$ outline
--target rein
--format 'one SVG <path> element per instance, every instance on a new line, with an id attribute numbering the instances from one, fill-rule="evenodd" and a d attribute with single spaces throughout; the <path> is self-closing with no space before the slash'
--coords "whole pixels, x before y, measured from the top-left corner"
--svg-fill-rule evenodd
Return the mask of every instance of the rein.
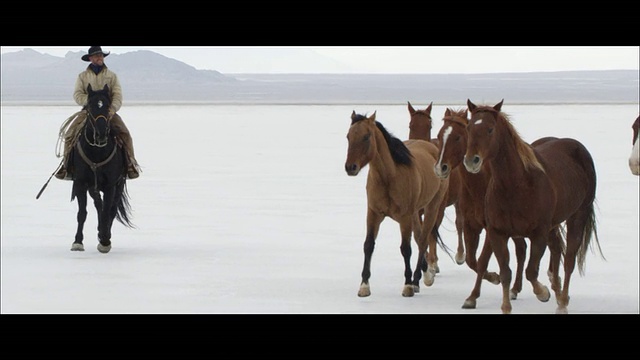
<path id="1" fill-rule="evenodd" d="M 87 136 L 87 133 L 85 129 L 84 133 L 85 139 L 89 145 L 96 147 L 100 147 L 100 148 L 104 147 L 108 144 L 108 140 L 102 144 L 98 143 L 96 139 L 96 133 L 95 122 L 100 118 L 104 118 L 108 124 L 109 120 L 106 116 L 102 115 L 95 117 L 90 113 L 92 112 L 88 112 L 89 117 L 93 120 L 88 120 L 91 125 L 94 131 L 93 132 L 94 136 L 93 141 L 92 143 Z M 107 128 L 107 137 L 109 133 L 109 128 Z"/>

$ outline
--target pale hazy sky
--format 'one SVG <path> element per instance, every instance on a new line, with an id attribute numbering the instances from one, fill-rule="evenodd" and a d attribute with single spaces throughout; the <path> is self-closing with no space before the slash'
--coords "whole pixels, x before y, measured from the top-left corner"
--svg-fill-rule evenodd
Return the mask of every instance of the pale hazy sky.
<path id="1" fill-rule="evenodd" d="M 441 46 L 429 47 L 423 46 L 371 47 L 336 46 L 314 47 L 300 46 L 296 47 L 267 47 L 271 49 L 282 49 L 283 53 L 288 49 L 310 49 L 342 64 L 351 69 L 345 72 L 362 73 L 475 73 L 592 70 L 638 69 L 640 61 L 640 47 L 636 46 L 496 46 Z M 218 70 L 224 73 L 265 72 L 260 60 L 250 61 L 243 59 L 235 64 L 213 65 L 212 57 L 216 51 L 215 47 L 187 47 L 169 46 L 165 47 L 103 46 L 103 50 L 118 54 L 139 50 L 150 50 L 193 66 L 198 69 Z M 1 53 L 13 52 L 28 48 L 55 56 L 63 56 L 70 51 L 87 51 L 88 46 L 66 47 L 40 47 L 36 46 L 16 47 L 8 47 L 2 46 Z M 271 72 L 280 72 L 286 62 L 287 56 L 278 57 L 279 67 Z M 297 63 L 290 66 L 294 69 L 306 69 L 307 64 L 300 64 L 300 58 L 296 58 Z M 241 50 L 253 47 L 234 47 Z"/>

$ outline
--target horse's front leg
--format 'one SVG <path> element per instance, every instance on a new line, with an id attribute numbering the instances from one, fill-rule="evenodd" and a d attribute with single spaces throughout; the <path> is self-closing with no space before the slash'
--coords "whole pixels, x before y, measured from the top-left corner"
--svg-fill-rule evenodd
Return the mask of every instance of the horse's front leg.
<path id="1" fill-rule="evenodd" d="M 470 268 L 476 272 L 476 279 L 471 293 L 465 300 L 462 306 L 463 309 L 475 309 L 477 300 L 480 296 L 481 292 L 482 280 L 485 279 L 495 284 L 499 284 L 500 282 L 499 274 L 492 272 L 487 272 L 488 265 L 491 256 L 493 252 L 489 240 L 485 237 L 484 243 L 479 257 L 476 260 L 475 255 L 479 242 L 479 236 L 482 230 L 482 228 L 472 226 L 471 224 L 465 224 L 465 239 L 467 247 L 467 263 Z"/>
<path id="2" fill-rule="evenodd" d="M 375 240 L 378 234 L 379 228 L 384 216 L 369 209 L 367 213 L 367 232 L 363 248 L 364 252 L 364 263 L 362 273 L 362 279 L 358 293 L 358 297 L 366 297 L 371 295 L 369 281 L 371 274 L 371 260 L 375 244 Z"/>
<path id="3" fill-rule="evenodd" d="M 464 223 L 464 216 L 462 210 L 460 209 L 459 202 L 455 202 L 454 207 L 456 216 L 455 223 L 457 232 L 458 240 L 458 245 L 455 260 L 458 265 L 461 265 L 465 263 L 465 249 L 463 235 L 464 229 L 463 231 Z"/>
<path id="4" fill-rule="evenodd" d="M 404 271 L 405 281 L 402 292 L 402 296 L 407 297 L 413 297 L 419 290 L 420 268 L 427 265 L 422 263 L 421 259 L 424 257 L 419 254 L 424 254 L 425 248 L 424 233 L 423 235 L 421 229 L 415 227 L 420 225 L 420 213 L 417 212 L 412 215 L 403 217 L 397 220 L 400 226 L 401 238 L 401 244 L 400 249 L 404 264 Z M 416 240 L 418 247 L 418 257 L 415 272 L 412 272 L 411 264 L 410 262 L 412 253 L 411 242 L 411 236 L 412 232 L 417 236 Z"/>
<path id="5" fill-rule="evenodd" d="M 509 238 L 507 235 L 498 232 L 490 228 L 486 228 L 486 241 L 489 241 L 494 254 L 499 266 L 500 276 L 500 281 L 502 285 L 503 293 L 501 309 L 504 314 L 510 314 L 512 310 L 509 285 L 510 287 L 512 276 L 512 272 L 509 266 L 509 260 L 510 256 L 507 242 Z"/>
<path id="6" fill-rule="evenodd" d="M 112 213 L 114 213 L 114 199 L 115 189 L 112 188 L 104 190 L 101 207 L 102 209 L 99 213 L 98 238 L 99 239 L 98 250 L 102 253 L 108 253 L 111 248 L 111 241 Z M 99 193 L 98 198 L 99 200 Z"/>
<path id="7" fill-rule="evenodd" d="M 515 250 L 517 262 L 516 276 L 515 279 L 514 284 L 511 290 L 510 295 L 511 300 L 516 300 L 518 295 L 522 289 L 524 266 L 526 255 L 527 245 L 525 239 L 522 237 L 512 237 L 515 246 Z"/>
<path id="8" fill-rule="evenodd" d="M 87 216 L 87 192 L 85 188 L 81 190 L 74 184 L 73 190 L 75 193 L 78 202 L 77 223 L 77 229 L 75 237 L 75 240 L 72 245 L 71 251 L 84 251 L 83 240 L 83 229 Z"/>

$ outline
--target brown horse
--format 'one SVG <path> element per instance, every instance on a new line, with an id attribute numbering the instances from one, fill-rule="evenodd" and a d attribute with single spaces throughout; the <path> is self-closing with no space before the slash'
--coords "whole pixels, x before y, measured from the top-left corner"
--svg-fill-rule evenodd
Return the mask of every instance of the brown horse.
<path id="1" fill-rule="evenodd" d="M 347 135 L 348 147 L 345 170 L 349 176 L 356 176 L 365 166 L 369 165 L 366 189 L 367 193 L 367 203 L 366 236 L 364 244 L 364 263 L 358 297 L 370 296 L 369 280 L 371 275 L 371 260 L 380 225 L 387 216 L 399 223 L 401 232 L 401 253 L 404 259 L 405 271 L 405 284 L 402 292 L 402 296 L 412 296 L 419 291 L 419 281 L 423 270 L 425 285 L 432 286 L 435 275 L 435 249 L 437 243 L 446 250 L 439 237 L 437 220 L 444 211 L 445 207 L 444 199 L 448 188 L 448 180 L 440 180 L 433 171 L 438 148 L 430 142 L 419 140 L 408 140 L 403 142 L 389 133 L 382 124 L 376 121 L 376 113 L 368 117 L 354 113 L 351 116 L 351 124 Z M 417 231 L 418 259 L 413 279 L 410 261 L 412 231 Z M 424 210 L 425 218 L 420 227 L 419 210 Z M 425 257 L 428 244 L 429 254 Z"/>
<path id="2" fill-rule="evenodd" d="M 629 166 L 632 174 L 636 175 L 640 175 L 640 141 L 638 141 L 639 137 L 640 116 L 638 116 L 632 126 L 633 134 L 633 138 L 632 142 L 633 146 L 632 151 L 629 157 Z"/>
<path id="3" fill-rule="evenodd" d="M 481 233 L 485 227 L 484 202 L 486 191 L 490 177 L 490 170 L 485 168 L 477 174 L 468 173 L 461 165 L 467 148 L 467 138 L 468 112 L 465 108 L 457 111 L 447 108 L 443 118 L 444 123 L 437 135 L 439 146 L 438 160 L 434 168 L 437 175 L 442 178 L 446 178 L 458 173 L 460 177 L 460 191 L 458 203 L 463 219 L 463 229 L 466 252 L 466 262 L 469 268 L 477 273 L 477 264 L 476 255 Z M 523 238 L 514 238 L 517 262 L 516 276 L 513 287 L 510 291 L 510 299 L 515 300 L 522 289 L 522 281 L 527 244 Z M 485 272 L 482 276 L 478 276 L 472 293 L 465 301 L 462 308 L 472 309 L 476 307 L 476 300 L 480 295 L 481 280 L 484 279 L 494 284 L 500 284 L 499 274 L 492 272 Z M 482 261 L 488 261 L 492 253 L 489 242 L 485 241 L 481 254 Z"/>
<path id="4" fill-rule="evenodd" d="M 463 236 L 463 216 L 459 208 L 458 204 L 461 182 L 459 173 L 461 169 L 455 169 L 449 178 L 449 190 L 445 201 L 447 207 L 453 205 L 455 210 L 456 217 L 455 222 L 458 238 L 458 245 L 455 257 L 456 264 L 462 265 L 465 261 L 465 250 Z M 410 116 L 410 126 L 409 139 L 417 139 L 429 141 L 439 147 L 438 138 L 431 138 L 432 122 L 431 114 L 433 102 L 425 110 L 416 110 L 408 101 L 408 109 Z M 437 265 L 436 267 L 437 272 L 439 272 Z"/>
<path id="5" fill-rule="evenodd" d="M 577 259 L 579 271 L 583 274 L 587 250 L 593 237 L 602 256 L 597 234 L 594 207 L 596 191 L 596 172 L 592 157 L 586 148 L 577 140 L 569 138 L 546 138 L 535 148 L 523 141 L 505 113 L 501 112 L 503 100 L 494 106 L 477 106 L 468 99 L 467 103 L 471 116 L 467 129 L 468 138 L 467 149 L 463 163 L 469 172 L 476 174 L 485 166 L 489 167 L 491 174 L 484 202 L 486 239 L 490 244 L 499 266 L 503 293 L 501 311 L 510 314 L 512 310 L 509 293 L 511 273 L 507 243 L 509 237 L 526 237 L 530 239 L 530 255 L 525 277 L 532 283 L 534 293 L 540 301 L 548 301 L 550 297 L 549 289 L 538 281 L 539 264 L 547 246 L 550 250 L 550 281 L 558 303 L 556 313 L 566 313 L 569 300 L 569 284 Z M 567 244 L 564 259 L 565 278 L 563 286 L 558 275 L 562 250 L 560 240 L 552 234 L 566 221 Z M 478 262 L 478 276 L 486 271 L 487 262 Z"/>

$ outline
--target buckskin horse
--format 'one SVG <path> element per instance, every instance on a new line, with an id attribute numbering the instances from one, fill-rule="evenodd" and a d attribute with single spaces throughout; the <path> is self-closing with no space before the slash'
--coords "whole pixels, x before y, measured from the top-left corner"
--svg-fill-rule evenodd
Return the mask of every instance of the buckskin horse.
<path id="1" fill-rule="evenodd" d="M 371 260 L 380 225 L 387 216 L 399 223 L 401 232 L 401 244 L 400 248 L 405 267 L 405 282 L 402 295 L 408 297 L 419 291 L 419 281 L 423 270 L 425 285 L 429 286 L 433 284 L 435 276 L 435 249 L 437 244 L 447 251 L 438 234 L 439 224 L 437 220 L 444 211 L 445 205 L 444 199 L 448 188 L 448 180 L 438 179 L 433 170 L 437 153 L 437 147 L 431 143 L 423 140 L 410 140 L 402 141 L 390 134 L 376 118 L 375 112 L 369 117 L 352 112 L 351 123 L 347 134 L 348 148 L 345 169 L 348 176 L 357 176 L 364 167 L 369 165 L 366 188 L 367 198 L 366 237 L 364 243 L 364 263 L 358 296 L 365 297 L 370 295 Z M 418 260 L 413 278 L 410 264 L 412 231 L 418 231 Z M 419 210 L 424 210 L 425 219 L 420 226 Z M 425 257 L 428 241 L 429 255 Z"/>

